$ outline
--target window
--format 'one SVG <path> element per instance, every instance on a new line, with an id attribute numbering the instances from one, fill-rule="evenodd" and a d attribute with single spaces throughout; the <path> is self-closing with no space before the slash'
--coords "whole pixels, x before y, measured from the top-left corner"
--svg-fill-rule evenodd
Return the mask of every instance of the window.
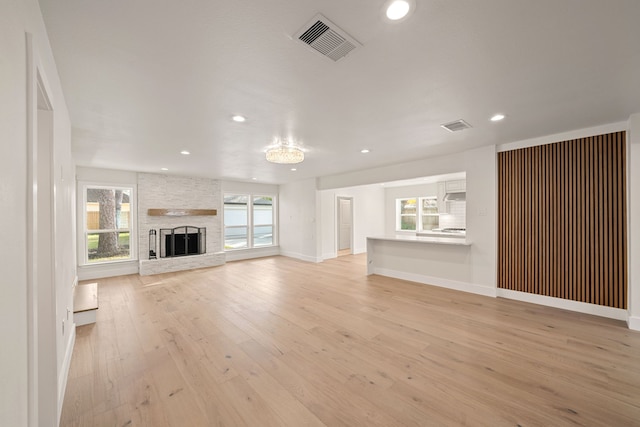
<path id="1" fill-rule="evenodd" d="M 397 199 L 398 207 L 398 213 L 399 211 L 397 229 L 400 230 L 411 230 L 415 231 L 416 229 L 417 206 L 416 199 L 412 198 L 413 199 Z"/>
<path id="2" fill-rule="evenodd" d="M 83 188 L 83 237 L 82 242 L 83 264 L 89 264 L 129 260 L 134 259 L 132 245 L 135 241 L 134 232 L 133 187 L 114 187 L 86 185 Z"/>
<path id="3" fill-rule="evenodd" d="M 245 249 L 272 246 L 276 244 L 274 236 L 274 204 L 275 196 L 269 195 L 224 194 L 224 226 L 225 250 Z"/>
<path id="4" fill-rule="evenodd" d="M 436 197 L 423 197 L 419 198 L 412 198 L 396 199 L 397 210 L 396 221 L 396 231 L 423 231 L 438 228 L 439 224 L 439 215 Z"/>
<path id="5" fill-rule="evenodd" d="M 439 227 L 439 217 L 437 201 L 437 197 L 426 197 L 420 199 L 421 203 L 421 231 L 427 230 L 431 230 Z"/>

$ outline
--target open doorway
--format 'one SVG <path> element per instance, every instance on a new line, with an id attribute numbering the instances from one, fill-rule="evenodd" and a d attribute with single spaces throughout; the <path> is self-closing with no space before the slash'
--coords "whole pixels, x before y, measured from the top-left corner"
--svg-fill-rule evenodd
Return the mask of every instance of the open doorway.
<path id="1" fill-rule="evenodd" d="M 337 197 L 337 256 L 349 255 L 353 253 L 352 249 L 353 243 L 353 198 L 349 197 Z"/>

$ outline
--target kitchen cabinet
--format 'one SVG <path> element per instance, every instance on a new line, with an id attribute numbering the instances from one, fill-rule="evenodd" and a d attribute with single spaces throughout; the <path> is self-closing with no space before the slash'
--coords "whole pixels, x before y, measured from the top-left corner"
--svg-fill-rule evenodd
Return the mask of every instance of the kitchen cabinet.
<path id="1" fill-rule="evenodd" d="M 453 181 L 446 181 L 445 184 L 445 192 L 448 193 L 462 192 L 466 192 L 466 180 L 457 180 Z"/>
<path id="2" fill-rule="evenodd" d="M 446 182 L 438 182 L 437 185 L 437 205 L 438 213 L 442 214 L 447 213 L 447 203 L 444 199 L 446 194 Z"/>

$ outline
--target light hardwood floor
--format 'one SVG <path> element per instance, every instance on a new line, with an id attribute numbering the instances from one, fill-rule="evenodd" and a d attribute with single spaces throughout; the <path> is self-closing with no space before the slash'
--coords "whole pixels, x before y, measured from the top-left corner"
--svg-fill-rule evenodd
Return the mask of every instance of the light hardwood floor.
<path id="1" fill-rule="evenodd" d="M 95 325 L 79 326 L 62 414 L 62 426 L 436 426 L 560 426 L 564 425 L 617 426 L 640 425 L 640 333 L 629 331 L 624 323 L 530 304 L 479 296 L 377 276 L 365 276 L 365 255 L 356 255 L 315 264 L 279 257 L 233 262 L 221 267 L 143 277 L 135 275 L 99 280 L 100 307 Z"/>

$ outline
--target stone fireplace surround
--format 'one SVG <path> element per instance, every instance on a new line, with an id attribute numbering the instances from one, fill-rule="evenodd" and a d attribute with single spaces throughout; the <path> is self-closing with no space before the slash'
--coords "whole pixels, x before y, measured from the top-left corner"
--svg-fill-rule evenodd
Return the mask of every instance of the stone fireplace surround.
<path id="1" fill-rule="evenodd" d="M 138 173 L 138 225 L 139 275 L 148 275 L 222 265 L 225 261 L 225 255 L 222 250 L 222 228 L 220 212 L 221 194 L 221 188 L 220 181 L 204 178 L 186 177 L 158 174 Z M 206 227 L 206 253 L 201 255 L 194 255 L 172 258 L 149 259 L 149 229 L 171 228 L 188 225 L 198 227 Z M 148 209 L 214 209 L 218 210 L 218 215 L 186 216 L 148 216 Z"/>

